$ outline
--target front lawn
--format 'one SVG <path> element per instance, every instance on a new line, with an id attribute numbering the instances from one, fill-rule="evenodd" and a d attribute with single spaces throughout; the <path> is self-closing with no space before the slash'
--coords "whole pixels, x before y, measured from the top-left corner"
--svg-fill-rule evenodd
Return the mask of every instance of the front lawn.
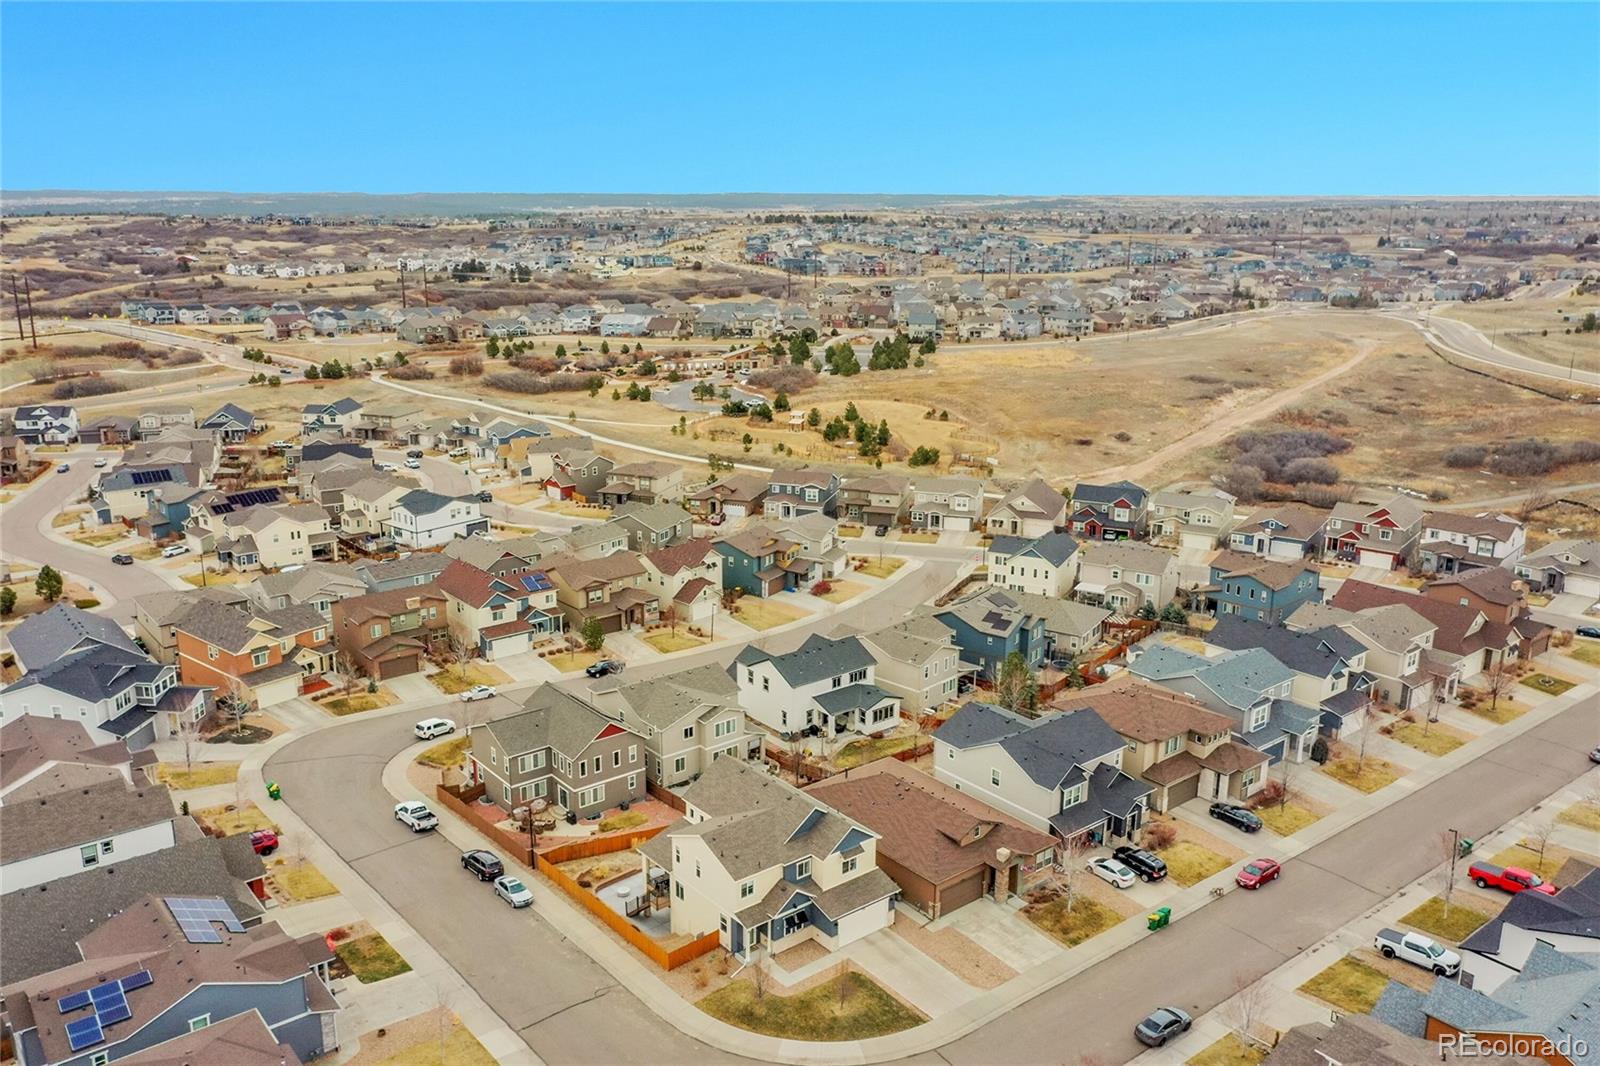
<path id="1" fill-rule="evenodd" d="M 1320 768 L 1322 772 L 1347 785 L 1364 793 L 1372 793 L 1392 783 L 1402 775 L 1403 771 L 1395 765 L 1380 758 L 1368 756 L 1359 768 L 1356 756 L 1332 760 Z"/>
<path id="2" fill-rule="evenodd" d="M 115 530 L 99 532 L 87 532 L 68 535 L 74 542 L 90 547 L 105 547 L 125 539 L 128 534 L 126 529 L 120 526 Z"/>
<path id="3" fill-rule="evenodd" d="M 1264 1061 L 1267 1052 L 1246 1043 L 1233 1033 L 1228 1033 L 1199 1053 L 1187 1060 L 1188 1066 L 1257 1066 Z"/>
<path id="4" fill-rule="evenodd" d="M 829 581 L 830 588 L 828 592 L 821 594 L 819 598 L 835 603 L 843 603 L 860 595 L 867 590 L 867 586 L 861 583 L 838 579 Z"/>
<path id="5" fill-rule="evenodd" d="M 1440 757 L 1457 749 L 1469 739 L 1465 734 L 1441 723 L 1405 723 L 1396 727 L 1390 736 L 1396 740 L 1424 753 Z"/>
<path id="6" fill-rule="evenodd" d="M 156 766 L 154 775 L 157 781 L 174 790 L 187 790 L 233 783 L 237 778 L 240 762 L 202 762 L 193 764 L 192 769 L 186 769 L 182 763 L 161 763 Z"/>
<path id="7" fill-rule="evenodd" d="M 268 882 L 274 896 L 286 903 L 292 904 L 337 895 L 338 890 L 319 869 L 312 864 L 304 861 L 292 864 L 282 859 L 273 861 L 268 873 Z"/>
<path id="8" fill-rule="evenodd" d="M 915 737 L 910 735 L 885 737 L 880 739 L 865 738 L 847 743 L 834 755 L 832 762 L 835 768 L 842 770 L 849 769 L 887 757 L 897 752 L 911 748 L 915 743 Z"/>
<path id="9" fill-rule="evenodd" d="M 1550 880 L 1569 858 L 1575 857 L 1592 862 L 1595 856 L 1548 843 L 1541 858 L 1539 850 L 1524 841 L 1503 850 L 1490 859 L 1491 863 L 1504 867 L 1513 866 L 1529 870 L 1546 880 Z"/>
<path id="10" fill-rule="evenodd" d="M 471 664 L 449 666 L 439 672 L 429 675 L 429 680 L 443 693 L 449 695 L 458 694 L 480 684 L 487 685 L 495 685 L 500 679 L 495 675 L 491 675 L 483 667 Z"/>
<path id="11" fill-rule="evenodd" d="M 1544 673 L 1534 673 L 1520 679 L 1519 683 L 1540 692 L 1553 696 L 1559 696 L 1574 687 L 1576 683 Z"/>
<path id="12" fill-rule="evenodd" d="M 263 829 L 276 829 L 275 824 L 254 804 L 248 802 L 239 807 L 230 804 L 198 809 L 191 812 L 196 819 L 220 835 L 227 836 Z"/>
<path id="13" fill-rule="evenodd" d="M 584 669 L 596 662 L 600 658 L 601 652 L 582 650 L 574 652 L 563 652 L 546 657 L 545 661 L 561 673 L 569 673 Z"/>
<path id="14" fill-rule="evenodd" d="M 752 980 L 740 979 L 699 1000 L 696 1005 L 712 1017 L 746 1030 L 783 1039 L 810 1041 L 858 1040 L 895 1033 L 920 1025 L 926 1020 L 920 1013 L 904 1005 L 865 975 L 853 971 L 792 996 L 781 996 L 770 990 L 759 998 Z M 840 991 L 839 981 L 846 982 L 843 996 Z"/>
<path id="15" fill-rule="evenodd" d="M 340 944 L 334 949 L 337 955 L 362 984 L 373 983 L 408 972 L 412 968 L 388 942 L 381 934 L 375 932 Z"/>
<path id="16" fill-rule="evenodd" d="M 939 536 L 938 532 L 907 532 L 900 535 L 899 540 L 908 543 L 917 543 L 930 544 L 937 543 Z"/>
<path id="17" fill-rule="evenodd" d="M 890 577 L 905 565 L 906 559 L 889 556 L 878 559 L 867 560 L 859 572 L 871 577 L 882 578 Z"/>
<path id="18" fill-rule="evenodd" d="M 386 706 L 395 701 L 388 693 L 381 690 L 376 693 L 358 692 L 321 701 L 320 706 L 336 716 L 343 716 L 365 712 Z"/>
<path id="19" fill-rule="evenodd" d="M 1281 836 L 1287 837 L 1319 820 L 1321 815 L 1292 801 L 1280 806 L 1276 804 L 1254 809 L 1255 813 L 1261 818 L 1266 827 Z"/>
<path id="20" fill-rule="evenodd" d="M 1169 876 L 1178 883 L 1186 887 L 1199 883 L 1230 865 L 1229 859 L 1194 842 L 1180 840 L 1156 852 L 1168 866 Z"/>
<path id="21" fill-rule="evenodd" d="M 1489 916 L 1459 903 L 1452 903 L 1447 909 L 1443 897 L 1432 897 L 1400 919 L 1401 923 L 1441 940 L 1457 943 L 1467 938 L 1488 920 Z"/>
<path id="22" fill-rule="evenodd" d="M 708 638 L 696 635 L 681 629 L 675 632 L 669 629 L 665 629 L 643 636 L 643 641 L 661 653 L 670 653 L 698 647 L 708 643 Z"/>
<path id="23" fill-rule="evenodd" d="M 1504 724 L 1514 720 L 1530 709 L 1527 705 L 1517 703 L 1508 695 L 1502 693 L 1497 703 L 1493 703 L 1490 697 L 1485 695 L 1470 702 L 1464 701 L 1460 704 L 1463 710 L 1497 724 Z"/>
<path id="24" fill-rule="evenodd" d="M 758 630 L 766 630 L 806 618 L 807 612 L 771 598 L 745 596 L 738 599 L 733 616 L 744 624 Z"/>
<path id="25" fill-rule="evenodd" d="M 1349 1013 L 1369 1013 L 1389 983 L 1389 977 L 1373 967 L 1351 956 L 1346 956 L 1300 986 L 1299 991 L 1321 1000 Z"/>
<path id="26" fill-rule="evenodd" d="M 410 1046 L 380 1060 L 375 1066 L 495 1066 L 496 1060 L 458 1019 L 453 1019 L 442 1044 L 435 1033 L 428 1032 Z M 363 1041 L 370 1041 L 372 1034 L 363 1034 Z"/>
<path id="27" fill-rule="evenodd" d="M 1575 640 L 1572 646 L 1565 651 L 1567 655 L 1583 663 L 1594 666 L 1600 666 L 1600 641 Z"/>
<path id="28" fill-rule="evenodd" d="M 1026 905 L 1022 913 L 1039 928 L 1068 947 L 1072 947 L 1114 926 L 1123 920 L 1123 916 L 1110 908 L 1080 893 L 1074 901 L 1070 913 L 1066 908 L 1066 897 L 1059 897 L 1047 903 Z"/>
<path id="29" fill-rule="evenodd" d="M 464 734 L 431 746 L 417 756 L 416 762 L 421 765 L 437 769 L 447 769 L 459 765 L 464 761 L 466 752 L 470 745 L 470 738 Z"/>
<path id="30" fill-rule="evenodd" d="M 1579 802 L 1563 810 L 1558 817 L 1558 821 L 1596 832 L 1600 832 L 1600 803 L 1584 802 Z"/>

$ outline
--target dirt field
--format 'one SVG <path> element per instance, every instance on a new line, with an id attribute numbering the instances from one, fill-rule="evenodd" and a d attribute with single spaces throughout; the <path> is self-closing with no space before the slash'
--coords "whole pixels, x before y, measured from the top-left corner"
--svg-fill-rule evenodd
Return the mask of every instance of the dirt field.
<path id="1" fill-rule="evenodd" d="M 1556 300 L 1491 301 L 1452 305 L 1437 313 L 1473 325 L 1494 341 L 1508 350 L 1562 367 L 1572 366 L 1579 370 L 1600 370 L 1600 332 L 1583 333 L 1571 332 L 1589 311 L 1600 313 L 1600 295 L 1569 296 Z"/>

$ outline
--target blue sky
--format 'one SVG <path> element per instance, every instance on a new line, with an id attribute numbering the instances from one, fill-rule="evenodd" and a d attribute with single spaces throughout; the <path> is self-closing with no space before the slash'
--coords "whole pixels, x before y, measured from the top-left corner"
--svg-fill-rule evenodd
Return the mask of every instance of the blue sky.
<path id="1" fill-rule="evenodd" d="M 1600 194 L 1600 4 L 1320 5 L 602 4 L 5 4 L 0 12 L 0 185 L 6 188 L 158 190 L 434 192 L 871 192 L 1005 194 L 1379 195 Z"/>

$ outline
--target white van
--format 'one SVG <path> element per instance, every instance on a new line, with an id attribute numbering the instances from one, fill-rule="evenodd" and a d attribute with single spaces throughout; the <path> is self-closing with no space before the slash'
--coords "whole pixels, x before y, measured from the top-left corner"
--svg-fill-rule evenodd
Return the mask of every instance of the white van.
<path id="1" fill-rule="evenodd" d="M 439 736 L 453 733 L 457 726 L 452 720 L 444 718 L 431 718 L 417 722 L 414 727 L 414 733 L 418 738 L 426 740 Z"/>
<path id="2" fill-rule="evenodd" d="M 161 554 L 163 558 L 171 558 L 183 555 L 189 553 L 190 549 L 185 543 L 177 543 L 169 546 L 162 550 Z"/>

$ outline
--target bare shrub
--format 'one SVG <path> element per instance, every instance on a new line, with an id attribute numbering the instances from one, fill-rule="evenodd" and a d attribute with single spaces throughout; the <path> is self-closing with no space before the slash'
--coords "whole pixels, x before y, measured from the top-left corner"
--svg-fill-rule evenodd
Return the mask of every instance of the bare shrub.
<path id="1" fill-rule="evenodd" d="M 1177 841 L 1177 830 L 1170 822 L 1156 821 L 1147 824 L 1144 828 L 1144 843 L 1146 847 L 1156 850 L 1160 850 L 1169 847 Z"/>
<path id="2" fill-rule="evenodd" d="M 584 375 L 562 374 L 543 376 L 527 370 L 503 371 L 486 375 L 483 380 L 489 386 L 506 391 L 532 395 L 563 391 L 579 391 L 589 388 L 590 378 Z"/>
<path id="3" fill-rule="evenodd" d="M 449 373 L 454 376 L 480 376 L 484 370 L 484 363 L 482 358 L 476 355 L 463 355 L 451 359 L 449 363 Z"/>
<path id="4" fill-rule="evenodd" d="M 432 380 L 435 376 L 434 371 L 426 366 L 418 363 L 409 363 L 403 366 L 396 367 L 388 371 L 388 378 L 405 381 L 424 380 Z"/>
<path id="5" fill-rule="evenodd" d="M 118 393 L 127 390 L 128 386 L 122 383 L 105 378 L 93 377 L 83 377 L 61 381 L 55 384 L 51 394 L 53 399 L 62 400 Z"/>
<path id="6" fill-rule="evenodd" d="M 748 382 L 753 387 L 785 392 L 792 395 L 815 385 L 819 376 L 808 366 L 798 366 L 790 365 L 777 368 L 753 372 L 749 375 Z"/>
<path id="7" fill-rule="evenodd" d="M 1474 445 L 1458 445 L 1451 448 L 1444 454 L 1443 461 L 1447 467 L 1458 469 L 1468 469 L 1480 467 L 1488 457 L 1488 451 L 1486 447 Z"/>
<path id="8" fill-rule="evenodd" d="M 1295 484 L 1303 484 L 1307 483 L 1323 485 L 1336 484 L 1340 478 L 1340 472 L 1337 466 L 1328 460 L 1308 457 L 1296 459 L 1284 465 L 1282 472 L 1282 479 Z"/>

